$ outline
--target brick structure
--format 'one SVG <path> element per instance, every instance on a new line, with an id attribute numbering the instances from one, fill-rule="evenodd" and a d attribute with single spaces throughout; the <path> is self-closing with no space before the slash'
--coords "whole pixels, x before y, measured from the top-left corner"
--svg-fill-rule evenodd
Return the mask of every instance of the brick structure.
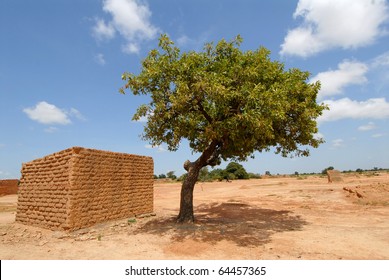
<path id="1" fill-rule="evenodd" d="M 17 208 L 16 221 L 24 224 L 56 230 L 74 230 L 90 226 L 100 222 L 129 217 L 153 212 L 153 159 L 150 157 L 103 151 L 78 147 L 73 147 L 24 164 L 22 166 Z"/>
<path id="2" fill-rule="evenodd" d="M 337 182 L 342 182 L 343 180 L 341 172 L 337 170 L 327 170 L 328 183 Z"/>
<path id="3" fill-rule="evenodd" d="M 4 180 L 0 180 L 0 196 L 13 194 L 17 194 L 18 190 L 18 186 L 19 180 L 17 179 L 6 179 Z"/>

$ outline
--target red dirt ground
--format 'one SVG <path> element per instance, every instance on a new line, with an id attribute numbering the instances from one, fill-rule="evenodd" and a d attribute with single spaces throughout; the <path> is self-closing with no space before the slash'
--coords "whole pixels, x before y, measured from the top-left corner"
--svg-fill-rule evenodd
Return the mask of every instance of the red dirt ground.
<path id="1" fill-rule="evenodd" d="M 231 182 L 197 183 L 195 190 L 195 205 L 196 223 L 189 225 L 179 225 L 174 222 L 174 217 L 178 214 L 180 183 L 155 183 L 155 216 L 116 221 L 103 224 L 71 233 L 51 231 L 15 223 L 17 195 L 0 196 L 0 259 L 253 259 L 389 259 L 389 173 L 362 175 L 344 175 L 343 182 L 329 184 L 326 177 L 312 176 L 304 177 L 268 178 L 252 180 L 238 180 Z"/>

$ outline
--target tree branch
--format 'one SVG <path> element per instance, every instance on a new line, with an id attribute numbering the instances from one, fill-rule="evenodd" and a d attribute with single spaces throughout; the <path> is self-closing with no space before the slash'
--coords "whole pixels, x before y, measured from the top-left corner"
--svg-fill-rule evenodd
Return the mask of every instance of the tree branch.
<path id="1" fill-rule="evenodd" d="M 189 172 L 189 169 L 192 164 L 189 160 L 187 160 L 185 161 L 183 166 L 186 171 Z"/>
<path id="2" fill-rule="evenodd" d="M 214 123 L 213 122 L 213 119 L 205 110 L 201 102 L 199 101 L 197 101 L 197 104 L 199 108 L 199 110 L 210 124 Z"/>
<path id="3" fill-rule="evenodd" d="M 204 151 L 200 157 L 196 160 L 196 163 L 198 163 L 203 167 L 207 165 L 214 165 L 214 164 L 217 160 L 219 156 L 219 142 L 215 140 L 213 140 L 210 144 Z"/>

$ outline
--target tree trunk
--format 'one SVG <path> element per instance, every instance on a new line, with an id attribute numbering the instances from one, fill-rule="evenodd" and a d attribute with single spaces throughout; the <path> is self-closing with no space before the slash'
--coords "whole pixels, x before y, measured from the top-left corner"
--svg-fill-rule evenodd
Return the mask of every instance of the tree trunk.
<path id="1" fill-rule="evenodd" d="M 179 214 L 177 218 L 177 223 L 194 223 L 193 198 L 193 191 L 196 183 L 198 179 L 199 173 L 202 167 L 209 165 L 214 165 L 214 162 L 217 162 L 218 156 L 217 150 L 218 142 L 213 141 L 204 151 L 200 157 L 194 162 L 190 162 L 188 159 L 184 164 L 184 168 L 187 172 L 187 176 L 184 181 L 182 185 L 181 191 L 180 210 Z"/>
<path id="2" fill-rule="evenodd" d="M 199 164 L 186 162 L 185 164 L 191 166 L 188 166 L 188 171 L 187 176 L 184 181 L 182 185 L 181 191 L 180 210 L 179 214 L 177 218 L 177 223 L 194 223 L 193 198 L 193 191 L 198 178 L 201 167 Z"/>

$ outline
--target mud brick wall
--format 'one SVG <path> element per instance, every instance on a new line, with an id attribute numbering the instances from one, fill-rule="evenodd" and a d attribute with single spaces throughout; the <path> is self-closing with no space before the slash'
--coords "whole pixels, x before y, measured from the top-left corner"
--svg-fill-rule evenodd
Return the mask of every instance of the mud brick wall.
<path id="1" fill-rule="evenodd" d="M 53 229 L 64 229 L 69 228 L 67 216 L 69 210 L 69 192 L 70 184 L 69 179 L 71 162 L 73 154 L 72 149 L 68 149 L 24 164 L 22 165 L 21 176 L 19 187 L 16 221 L 24 224 Z"/>
<path id="2" fill-rule="evenodd" d="M 0 196 L 13 194 L 17 194 L 18 190 L 18 186 L 19 180 L 17 179 L 6 179 L 4 180 L 0 180 Z"/>
<path id="3" fill-rule="evenodd" d="M 327 170 L 327 174 L 328 180 L 329 183 L 336 182 L 342 182 L 343 180 L 341 172 L 337 170 Z"/>
<path id="4" fill-rule="evenodd" d="M 90 226 L 101 222 L 153 212 L 153 159 L 149 157 L 74 147 L 67 150 L 24 164 L 22 168 L 22 176 L 19 189 L 18 209 L 16 218 L 17 222 L 59 230 L 74 230 Z"/>
<path id="5" fill-rule="evenodd" d="M 92 225 L 100 222 L 133 216 L 153 212 L 153 177 L 154 171 L 152 158 L 150 157 L 109 152 L 87 149 L 76 149 L 73 155 L 70 178 L 69 198 L 70 196 L 68 221 L 70 228 L 75 229 Z"/>

